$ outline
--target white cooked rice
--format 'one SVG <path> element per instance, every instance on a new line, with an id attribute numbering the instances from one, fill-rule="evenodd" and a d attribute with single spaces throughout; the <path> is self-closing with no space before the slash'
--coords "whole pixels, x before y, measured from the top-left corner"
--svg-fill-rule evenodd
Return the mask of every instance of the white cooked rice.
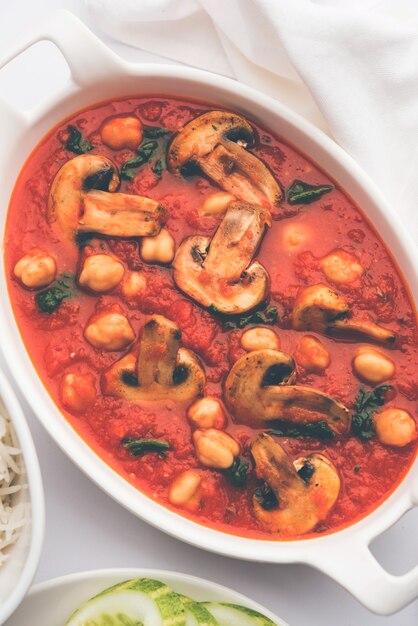
<path id="1" fill-rule="evenodd" d="M 30 507 L 28 503 L 19 499 L 15 494 L 27 488 L 21 451 L 12 425 L 0 401 L 0 566 L 8 557 L 8 548 L 16 542 L 20 535 L 21 530 L 30 517 Z"/>

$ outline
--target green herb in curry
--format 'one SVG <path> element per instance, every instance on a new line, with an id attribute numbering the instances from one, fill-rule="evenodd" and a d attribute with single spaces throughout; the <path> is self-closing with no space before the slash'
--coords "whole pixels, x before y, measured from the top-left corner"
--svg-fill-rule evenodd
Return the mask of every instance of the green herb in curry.
<path id="1" fill-rule="evenodd" d="M 74 293 L 74 275 L 70 273 L 66 272 L 57 278 L 51 286 L 41 291 L 35 295 L 35 302 L 39 311 L 44 313 L 51 314 L 59 307 L 64 299 L 73 297 Z"/>
<path id="2" fill-rule="evenodd" d="M 137 151 L 135 156 L 124 163 L 120 171 L 120 175 L 122 179 L 127 180 L 132 180 L 136 173 L 137 169 L 149 161 L 153 155 L 158 145 L 156 141 L 147 141 L 140 146 Z"/>
<path id="3" fill-rule="evenodd" d="M 318 439 L 322 439 L 329 440 L 335 437 L 334 433 L 325 421 L 312 422 L 312 423 L 296 425 L 278 421 L 279 422 L 275 422 L 275 428 L 268 430 L 266 434 L 282 437 L 296 438 L 303 437 L 312 437 Z"/>
<path id="4" fill-rule="evenodd" d="M 229 482 L 235 486 L 240 487 L 245 487 L 247 480 L 247 475 L 249 466 L 248 462 L 238 457 L 236 457 L 231 467 L 223 471 L 224 474 Z"/>
<path id="5" fill-rule="evenodd" d="M 295 180 L 287 190 L 287 200 L 290 205 L 299 204 L 308 204 L 313 202 L 334 189 L 334 185 L 318 185 L 320 186 L 311 185 L 300 180 Z"/>
<path id="6" fill-rule="evenodd" d="M 247 313 L 239 316 L 228 316 L 224 315 L 217 310 L 215 306 L 212 305 L 207 309 L 212 313 L 218 316 L 222 322 L 224 331 L 225 330 L 241 329 L 248 325 L 256 325 L 258 324 L 271 325 L 275 324 L 278 318 L 278 309 L 274 306 L 268 306 L 264 309 Z"/>
<path id="7" fill-rule="evenodd" d="M 162 127 L 144 126 L 143 129 L 143 137 L 149 139 L 158 139 L 167 135 L 171 133 L 171 131 L 166 128 Z"/>
<path id="8" fill-rule="evenodd" d="M 65 149 L 66 149 L 78 155 L 84 154 L 94 149 L 94 146 L 87 140 L 83 136 L 79 130 L 73 125 L 69 125 L 67 128 L 69 135 L 65 143 Z"/>
<path id="9" fill-rule="evenodd" d="M 165 440 L 138 438 L 124 438 L 121 442 L 124 447 L 134 456 L 142 456 L 145 454 L 155 452 L 161 457 L 165 457 L 167 451 L 171 449 L 170 444 Z"/>
<path id="10" fill-rule="evenodd" d="M 362 440 L 370 440 L 375 434 L 375 430 L 373 420 L 373 414 L 375 410 L 384 405 L 386 400 L 385 393 L 394 388 L 390 385 L 382 385 L 367 393 L 362 386 L 359 390 L 355 403 L 352 419 L 352 431 L 355 436 Z"/>

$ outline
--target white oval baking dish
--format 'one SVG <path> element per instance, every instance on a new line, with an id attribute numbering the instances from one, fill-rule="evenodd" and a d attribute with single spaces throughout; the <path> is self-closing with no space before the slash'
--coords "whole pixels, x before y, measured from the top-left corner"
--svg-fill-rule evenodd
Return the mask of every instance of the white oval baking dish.
<path id="1" fill-rule="evenodd" d="M 0 68 L 38 41 L 49 40 L 59 48 L 69 65 L 71 76 L 64 88 L 46 98 L 32 110 L 23 113 L 0 100 L 0 116 L 3 122 L 3 134 L 0 149 L 0 195 L 1 201 L 0 234 L 2 242 L 9 197 L 18 173 L 31 150 L 50 128 L 67 116 L 82 108 L 106 99 L 135 94 L 164 94 L 205 100 L 247 115 L 280 135 L 307 154 L 336 180 L 366 213 L 397 260 L 416 302 L 418 298 L 418 252 L 409 235 L 376 187 L 354 161 L 332 140 L 308 122 L 274 100 L 237 82 L 212 74 L 188 68 L 166 65 L 126 63 L 110 51 L 77 19 L 68 12 L 58 11 L 34 27 L 0 59 Z M 256 540 L 229 535 L 194 523 L 152 501 L 129 484 L 101 460 L 83 441 L 64 418 L 49 396 L 30 361 L 16 325 L 8 297 L 3 266 L 0 277 L 0 327 L 1 347 L 16 375 L 17 382 L 44 426 L 69 457 L 94 481 L 118 502 L 138 516 L 167 533 L 199 547 L 236 558 L 279 563 L 299 562 L 309 564 L 335 579 L 371 610 L 385 615 L 400 609 L 418 596 L 418 566 L 403 576 L 394 576 L 385 571 L 375 559 L 369 549 L 371 541 L 399 519 L 405 512 L 418 503 L 418 459 L 390 498 L 371 514 L 354 525 L 333 534 L 312 539 L 284 542 Z"/>

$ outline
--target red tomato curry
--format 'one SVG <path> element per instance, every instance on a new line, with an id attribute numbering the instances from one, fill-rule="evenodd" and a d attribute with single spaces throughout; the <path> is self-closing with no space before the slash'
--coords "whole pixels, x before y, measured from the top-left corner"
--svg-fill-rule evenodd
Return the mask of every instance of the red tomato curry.
<path id="1" fill-rule="evenodd" d="M 9 293 L 20 332 L 41 379 L 64 416 L 96 453 L 132 484 L 159 503 L 208 527 L 247 537 L 284 539 L 315 536 L 342 528 L 369 514 L 391 493 L 405 475 L 417 451 L 417 327 L 414 307 L 400 272 L 376 232 L 345 192 L 301 152 L 257 124 L 201 103 L 163 97 L 131 98 L 99 104 L 73 116 L 51 131 L 34 150 L 19 176 L 10 204 L 5 239 Z"/>

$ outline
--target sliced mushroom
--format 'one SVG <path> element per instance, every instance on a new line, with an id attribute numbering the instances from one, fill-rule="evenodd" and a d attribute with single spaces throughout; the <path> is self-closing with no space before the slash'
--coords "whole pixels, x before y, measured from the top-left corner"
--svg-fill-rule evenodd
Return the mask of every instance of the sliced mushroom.
<path id="1" fill-rule="evenodd" d="M 283 351 L 265 349 L 251 352 L 239 358 L 230 371 L 225 383 L 225 402 L 237 419 L 255 424 L 275 420 L 290 422 L 296 424 L 305 424 L 324 421 L 334 433 L 340 435 L 349 431 L 351 420 L 350 412 L 343 404 L 324 393 L 306 386 L 293 385 L 296 377 L 296 369 L 294 359 Z"/>
<path id="2" fill-rule="evenodd" d="M 120 184 L 116 165 L 109 159 L 101 156 L 84 154 L 77 156 L 64 164 L 55 177 L 50 191 L 48 207 L 50 221 L 56 221 L 68 241 L 73 242 L 77 233 L 92 232 L 112 236 L 134 237 L 151 236 L 158 234 L 164 221 L 165 209 L 155 201 L 149 198 L 121 193 L 114 193 Z"/>
<path id="3" fill-rule="evenodd" d="M 356 338 L 358 336 L 381 343 L 389 345 L 396 341 L 396 334 L 392 331 L 370 321 L 355 318 L 351 318 L 351 312 L 347 303 L 343 297 L 324 284 L 318 284 L 301 289 L 296 299 L 292 314 L 292 327 L 296 330 L 306 330 L 331 335 L 338 335 L 346 339 Z"/>
<path id="4" fill-rule="evenodd" d="M 269 170 L 259 159 L 244 148 L 254 145 L 254 130 L 243 116 L 221 111 L 210 111 L 192 120 L 173 140 L 168 151 L 168 169 L 178 176 L 190 165 L 197 167 L 223 189 L 243 201 L 269 207 L 277 206 L 282 197 L 282 190 Z"/>
<path id="5" fill-rule="evenodd" d="M 220 225 L 213 238 L 202 236 L 193 236 L 186 238 L 178 248 L 173 264 L 174 272 L 173 277 L 178 287 L 192 298 L 207 307 L 213 306 L 222 313 L 231 314 L 242 313 L 255 307 L 264 299 L 268 288 L 268 273 L 258 261 L 251 262 L 266 228 L 270 223 L 269 211 L 258 206 L 238 202 L 230 205 Z"/>
<path id="6" fill-rule="evenodd" d="M 153 315 L 149 322 L 144 326 L 142 337 L 140 342 L 139 351 L 129 353 L 110 367 L 103 375 L 103 389 L 105 394 L 116 396 L 137 404 L 148 401 L 169 400 L 176 402 L 182 402 L 189 401 L 202 394 L 205 381 L 205 375 L 197 356 L 192 352 L 181 347 L 181 332 L 178 326 L 163 316 Z"/>
<path id="7" fill-rule="evenodd" d="M 318 523 L 326 519 L 338 497 L 341 483 L 338 473 L 331 461 L 319 454 L 313 454 L 305 458 L 298 459 L 293 463 L 282 447 L 269 436 L 265 434 L 259 434 L 252 444 L 252 452 L 255 462 L 257 475 L 265 481 L 276 496 L 277 504 L 275 508 L 264 508 L 255 494 L 253 498 L 254 511 L 257 518 L 269 531 L 281 533 L 286 536 L 293 536 L 302 535 L 314 529 Z M 297 471 L 306 466 L 309 471 L 305 473 L 305 480 Z"/>

